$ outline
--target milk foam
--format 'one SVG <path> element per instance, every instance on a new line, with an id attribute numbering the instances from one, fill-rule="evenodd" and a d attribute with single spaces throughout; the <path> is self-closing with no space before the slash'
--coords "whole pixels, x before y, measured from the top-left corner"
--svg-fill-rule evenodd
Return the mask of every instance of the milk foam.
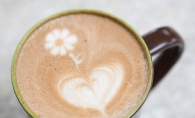
<path id="1" fill-rule="evenodd" d="M 16 63 L 16 72 L 17 84 L 23 101 L 31 110 L 34 113 L 39 117 L 55 118 L 73 118 L 82 117 L 111 118 L 116 117 L 120 118 L 124 117 L 135 107 L 142 97 L 147 86 L 149 75 L 149 68 L 146 56 L 141 45 L 130 32 L 120 24 L 113 20 L 102 16 L 86 14 L 76 14 L 74 15 L 60 16 L 59 18 L 53 19 L 45 23 L 30 35 L 21 50 Z"/>
<path id="2" fill-rule="evenodd" d="M 89 75 L 89 82 L 88 80 L 87 82 L 85 78 L 74 78 L 67 81 L 65 80 L 68 78 L 73 78 L 69 75 L 65 77 L 59 82 L 58 86 L 58 90 L 66 101 L 76 106 L 87 108 L 92 108 L 97 109 L 103 112 L 104 112 L 104 108 L 107 104 L 114 96 L 118 91 L 121 84 L 123 80 L 124 74 L 122 66 L 119 64 L 109 64 L 111 65 L 106 65 L 99 67 L 96 68 L 92 70 L 91 75 Z"/>
<path id="3" fill-rule="evenodd" d="M 67 29 L 63 29 L 62 31 L 59 29 L 54 29 L 54 30 L 46 35 L 45 42 L 46 40 L 45 47 L 47 49 L 51 49 L 50 53 L 53 55 L 57 55 L 58 53 L 63 56 L 64 55 L 66 55 L 68 50 L 72 50 L 74 49 L 73 44 L 75 44 L 77 42 L 77 38 L 76 35 L 71 35 L 69 36 L 70 31 Z M 60 43 L 57 44 L 55 43 L 59 40 L 61 40 Z"/>

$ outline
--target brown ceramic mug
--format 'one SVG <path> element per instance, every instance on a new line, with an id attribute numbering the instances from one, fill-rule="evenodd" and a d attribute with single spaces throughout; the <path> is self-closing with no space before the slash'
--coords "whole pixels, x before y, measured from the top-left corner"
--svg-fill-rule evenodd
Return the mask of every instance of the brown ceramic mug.
<path id="1" fill-rule="evenodd" d="M 182 39 L 178 33 L 173 29 L 169 27 L 162 27 L 148 33 L 144 35 L 143 34 L 143 39 L 144 39 L 150 51 L 150 54 L 153 56 L 157 55 L 155 54 L 160 54 L 160 55 L 153 63 L 154 68 L 153 87 L 155 87 L 158 83 L 166 74 L 173 66 L 177 61 L 180 57 L 184 49 L 184 43 Z"/>
<path id="2" fill-rule="evenodd" d="M 126 113 L 126 117 L 131 117 L 137 112 L 144 102 L 149 93 L 150 89 L 151 88 L 155 87 L 157 84 L 165 75 L 177 61 L 181 55 L 183 51 L 184 47 L 184 44 L 182 39 L 172 28 L 168 27 L 163 27 L 152 31 L 145 35 L 141 38 L 137 32 L 130 26 L 122 20 L 111 15 L 110 14 L 99 11 L 89 10 L 73 10 L 75 11 L 71 11 L 59 13 L 50 17 L 49 18 L 44 20 L 31 29 L 24 37 L 18 46 L 13 59 L 12 68 L 12 81 L 14 89 L 14 90 L 19 101 L 30 117 L 40 117 L 36 114 L 25 104 L 18 88 L 16 74 L 16 66 L 20 52 L 26 42 L 27 38 L 38 28 L 43 24 L 44 24 L 52 19 L 54 19 L 58 17 L 65 16 L 71 14 L 78 14 L 82 13 L 96 15 L 110 19 L 118 23 L 124 27 L 134 35 L 140 43 L 144 49 L 144 51 L 146 54 L 146 58 L 148 59 L 150 75 L 149 74 L 149 79 L 148 84 L 142 98 L 141 99 L 135 107 L 127 114 Z M 155 61 L 153 63 L 153 68 L 152 68 L 151 56 L 157 55 L 155 54 L 159 55 Z M 153 85 L 151 84 L 152 82 L 153 80 Z M 154 72 L 153 74 L 153 69 L 154 68 Z"/>

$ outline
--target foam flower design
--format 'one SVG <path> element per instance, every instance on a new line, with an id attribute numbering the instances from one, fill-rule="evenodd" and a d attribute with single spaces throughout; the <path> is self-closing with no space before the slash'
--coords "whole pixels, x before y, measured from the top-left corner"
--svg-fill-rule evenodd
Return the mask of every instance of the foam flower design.
<path id="1" fill-rule="evenodd" d="M 63 30 L 58 29 L 54 29 L 54 30 L 46 35 L 45 40 L 46 41 L 45 46 L 46 49 L 50 49 L 50 53 L 53 55 L 58 55 L 58 54 L 62 55 L 62 56 L 67 54 L 68 52 L 68 50 L 72 50 L 74 49 L 74 45 L 77 41 L 77 39 L 76 35 L 70 34 L 69 30 L 67 29 L 61 29 Z"/>

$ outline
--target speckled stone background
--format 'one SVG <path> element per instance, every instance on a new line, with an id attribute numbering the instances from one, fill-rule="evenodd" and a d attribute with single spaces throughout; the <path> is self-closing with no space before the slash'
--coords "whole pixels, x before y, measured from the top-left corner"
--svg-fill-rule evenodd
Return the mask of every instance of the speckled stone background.
<path id="1" fill-rule="evenodd" d="M 195 38 L 195 0 L 95 0 L 45 0 L 7 0 L 1 0 L 0 3 L 0 118 L 26 118 L 26 114 L 18 102 L 13 91 L 11 81 L 11 76 L 10 72 L 11 68 L 11 58 L 18 43 L 27 30 L 32 27 L 35 23 L 52 14 L 65 10 L 79 8 L 86 8 L 102 10 L 108 12 L 117 16 L 128 22 L 130 24 L 142 35 L 153 29 L 163 26 L 170 26 L 180 33 L 186 43 L 185 51 L 182 57 L 176 65 L 158 86 L 150 94 L 147 100 L 143 106 L 140 113 L 140 118 L 195 118 L 195 111 L 194 113 L 195 105 Z"/>

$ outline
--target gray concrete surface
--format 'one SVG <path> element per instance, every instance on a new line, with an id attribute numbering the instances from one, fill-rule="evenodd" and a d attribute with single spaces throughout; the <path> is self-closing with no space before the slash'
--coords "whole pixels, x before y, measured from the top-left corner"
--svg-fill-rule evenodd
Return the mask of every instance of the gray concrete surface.
<path id="1" fill-rule="evenodd" d="M 0 3 L 0 118 L 26 118 L 26 115 L 22 108 L 19 104 L 14 94 L 11 83 L 11 76 L 10 72 L 12 56 L 17 44 L 29 28 L 39 21 L 48 16 L 57 12 L 70 9 L 83 8 L 97 9 L 105 11 L 115 15 L 130 23 L 140 34 L 143 34 L 158 27 L 165 26 L 170 26 L 179 32 L 185 41 L 186 46 L 185 51 L 181 59 L 171 71 L 158 86 L 155 90 L 151 92 L 140 113 L 140 118 L 195 118 L 195 114 L 194 110 L 195 106 L 195 42 L 194 38 L 195 36 L 195 0 L 95 0 L 52 0 L 22 0 L 1 0 Z"/>

